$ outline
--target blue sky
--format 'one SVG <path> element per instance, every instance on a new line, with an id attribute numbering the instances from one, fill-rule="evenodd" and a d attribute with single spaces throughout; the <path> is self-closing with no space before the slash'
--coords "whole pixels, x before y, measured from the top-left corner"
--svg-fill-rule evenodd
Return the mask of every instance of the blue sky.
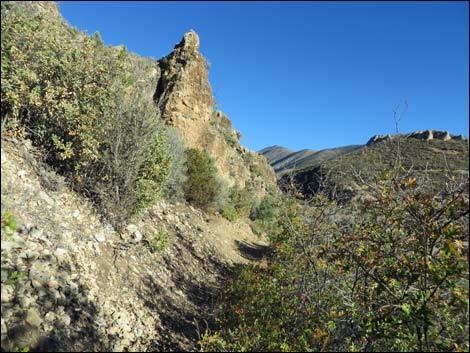
<path id="1" fill-rule="evenodd" d="M 296 150 L 310 148 L 315 150 L 365 142 L 374 134 L 395 133 L 393 110 L 398 107 L 401 112 L 406 99 L 409 108 L 402 114 L 399 127 L 401 132 L 429 129 L 446 130 L 452 133 L 468 136 L 469 124 L 469 10 L 466 2 L 169 2 L 59 2 L 60 12 L 70 24 L 89 33 L 99 31 L 105 43 L 113 45 L 123 44 L 137 54 L 159 58 L 168 54 L 191 27 L 200 35 L 200 51 L 212 63 L 209 76 L 218 107 L 227 114 L 243 135 L 242 143 L 253 151 L 272 145 L 280 145 Z"/>

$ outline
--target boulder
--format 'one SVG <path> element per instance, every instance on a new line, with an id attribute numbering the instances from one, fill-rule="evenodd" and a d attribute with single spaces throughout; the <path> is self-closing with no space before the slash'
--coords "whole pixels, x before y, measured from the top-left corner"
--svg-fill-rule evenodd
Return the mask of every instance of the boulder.
<path id="1" fill-rule="evenodd" d="M 431 130 L 426 130 L 422 131 L 418 131 L 411 134 L 410 137 L 413 138 L 420 139 L 428 141 L 433 139 L 433 131 Z"/>
<path id="2" fill-rule="evenodd" d="M 449 132 L 445 131 L 434 131 L 433 133 L 433 137 L 440 140 L 447 141 L 451 139 Z"/>

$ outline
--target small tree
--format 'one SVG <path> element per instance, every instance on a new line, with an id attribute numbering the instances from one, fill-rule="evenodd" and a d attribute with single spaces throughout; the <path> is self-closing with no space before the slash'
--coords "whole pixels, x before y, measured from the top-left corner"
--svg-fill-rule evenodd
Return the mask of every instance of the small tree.
<path id="1" fill-rule="evenodd" d="M 187 201 L 205 210 L 210 210 L 212 207 L 218 195 L 217 176 L 217 169 L 213 160 L 207 152 L 194 149 L 188 149 L 185 151 L 186 157 L 187 179 L 184 185 L 184 192 Z"/>

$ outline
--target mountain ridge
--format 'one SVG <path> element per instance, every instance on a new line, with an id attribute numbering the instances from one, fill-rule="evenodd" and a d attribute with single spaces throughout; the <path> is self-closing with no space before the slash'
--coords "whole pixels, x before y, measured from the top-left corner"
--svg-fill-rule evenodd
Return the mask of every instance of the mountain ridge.
<path id="1" fill-rule="evenodd" d="M 278 145 L 269 146 L 257 151 L 260 155 L 264 155 L 278 176 L 291 172 L 302 169 L 315 166 L 323 162 L 328 161 L 362 148 L 367 147 L 386 141 L 396 140 L 398 138 L 403 139 L 407 139 L 411 138 L 415 139 L 428 141 L 437 140 L 447 141 L 452 140 L 469 141 L 463 134 L 457 135 L 451 134 L 447 131 L 433 130 L 421 130 L 408 133 L 404 133 L 381 135 L 377 134 L 371 137 L 365 144 L 341 146 L 319 150 L 303 149 L 299 151 L 294 151 L 285 147 Z"/>

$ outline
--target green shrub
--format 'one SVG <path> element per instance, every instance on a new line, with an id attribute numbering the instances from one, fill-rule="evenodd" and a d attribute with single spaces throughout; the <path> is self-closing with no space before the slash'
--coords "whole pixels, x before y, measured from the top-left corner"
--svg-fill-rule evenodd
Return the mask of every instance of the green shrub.
<path id="1" fill-rule="evenodd" d="M 160 229 L 154 236 L 154 237 L 151 242 L 151 245 L 154 250 L 154 251 L 159 252 L 163 250 L 167 247 L 170 237 L 169 232 L 164 229 Z"/>
<path id="2" fill-rule="evenodd" d="M 1 284 L 14 285 L 19 281 L 28 279 L 28 272 L 20 270 L 15 264 L 13 264 L 7 250 L 1 248 L 1 267 L 2 277 Z M 2 241 L 10 241 L 14 233 L 17 230 L 17 226 L 11 211 L 1 209 L 1 231 Z"/>
<path id="3" fill-rule="evenodd" d="M 187 179 L 184 185 L 184 192 L 187 201 L 205 210 L 211 210 L 218 195 L 217 169 L 213 160 L 207 152 L 194 149 L 188 149 L 185 151 L 186 157 Z"/>
<path id="4" fill-rule="evenodd" d="M 236 210 L 232 205 L 228 204 L 225 204 L 220 210 L 221 215 L 225 218 L 230 221 L 235 221 L 239 216 Z"/>
<path id="5" fill-rule="evenodd" d="M 229 201 L 233 206 L 240 217 L 244 217 L 249 218 L 250 211 L 254 202 L 253 188 L 251 184 L 247 183 L 245 188 L 241 189 L 236 185 L 231 188 L 229 196 Z"/>
<path id="6" fill-rule="evenodd" d="M 50 14 L 48 10 L 54 7 L 54 3 L 12 2 L 2 2 L 1 73 L 2 133 L 22 135 L 26 131 L 33 142 L 42 151 L 45 161 L 66 177 L 74 189 L 91 197 L 114 225 L 118 228 L 134 215 L 153 202 L 163 189 L 170 173 L 171 159 L 169 155 L 165 129 L 152 100 L 157 78 L 152 73 L 155 63 L 128 53 L 125 48 L 105 47 L 98 33 L 88 36 L 68 26 L 59 15 Z"/>
<path id="7" fill-rule="evenodd" d="M 271 196 L 268 195 L 263 198 L 261 202 L 257 207 L 253 208 L 250 217 L 253 220 L 259 220 L 265 223 L 272 223 L 275 219 L 275 210 L 274 201 Z"/>
<path id="8" fill-rule="evenodd" d="M 116 75 L 124 70 L 124 63 L 118 60 L 116 52 L 103 46 L 99 36 L 87 37 L 83 34 L 71 34 L 59 17 L 52 16 L 41 10 L 39 4 L 12 2 L 2 3 L 2 33 L 2 125 L 14 127 L 21 123 L 26 126 L 34 143 L 45 148 L 48 162 L 64 171 L 74 172 L 87 166 L 98 158 L 99 147 L 102 136 L 102 122 L 115 103 L 115 88 Z"/>
<path id="9" fill-rule="evenodd" d="M 7 237 L 11 236 L 12 235 L 14 231 L 16 231 L 17 227 L 16 223 L 12 214 L 10 211 L 2 209 L 1 212 L 1 235 Z"/>
<path id="10" fill-rule="evenodd" d="M 421 184 L 414 178 L 398 179 L 388 172 L 376 182 L 378 190 L 375 194 L 375 200 L 369 200 L 356 206 L 361 218 L 347 232 L 335 240 L 332 253 L 325 257 L 326 261 L 335 261 L 338 273 L 357 279 L 349 297 L 355 306 L 344 308 L 345 314 L 361 328 L 357 339 L 350 340 L 350 346 L 363 350 L 377 350 L 385 347 L 389 350 L 428 351 L 468 350 L 468 266 L 467 259 L 468 249 L 463 242 L 468 238 L 468 184 L 452 192 L 430 193 L 425 191 L 425 185 Z"/>
<path id="11" fill-rule="evenodd" d="M 235 185 L 229 188 L 225 192 L 224 189 L 226 188 L 225 184 L 221 181 L 219 188 L 219 194 L 225 194 L 219 201 L 219 209 L 221 214 L 227 219 L 233 221 L 239 218 L 248 218 L 255 202 L 254 199 L 254 193 L 252 185 L 250 182 L 247 182 L 245 188 L 241 189 L 239 186 Z"/>
<path id="12" fill-rule="evenodd" d="M 339 206 L 322 193 L 317 195 L 307 204 L 288 197 L 281 205 L 277 221 L 279 231 L 271 234 L 273 254 L 266 269 L 255 266 L 239 266 L 225 288 L 217 318 L 220 324 L 219 330 L 203 336 L 200 342 L 202 350 L 245 351 L 468 351 L 469 333 L 468 306 L 468 215 L 469 209 L 468 184 L 459 189 L 438 194 L 428 194 L 414 178 L 399 180 L 388 172 L 374 184 L 370 200 Z"/>

